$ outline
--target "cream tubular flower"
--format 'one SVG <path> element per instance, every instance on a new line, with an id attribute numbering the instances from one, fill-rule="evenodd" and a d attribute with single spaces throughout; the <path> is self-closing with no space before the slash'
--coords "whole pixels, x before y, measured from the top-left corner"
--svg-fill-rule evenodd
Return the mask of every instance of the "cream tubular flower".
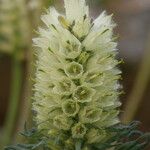
<path id="1" fill-rule="evenodd" d="M 36 65 L 37 66 L 35 83 L 34 88 L 35 93 L 34 96 L 33 108 L 36 112 L 35 121 L 37 122 L 38 128 L 45 131 L 44 134 L 51 135 L 48 133 L 56 133 L 56 139 L 59 134 L 63 136 L 64 149 L 69 150 L 75 148 L 70 148 L 80 141 L 84 141 L 83 149 L 90 149 L 87 145 L 101 142 L 110 137 L 107 128 L 119 123 L 118 115 L 119 113 L 118 108 L 121 104 L 118 99 L 120 92 L 119 93 L 120 86 L 118 82 L 121 72 L 117 67 L 119 61 L 115 59 L 117 52 L 117 44 L 114 40 L 113 29 L 115 25 L 112 20 L 112 15 L 108 15 L 104 12 L 94 21 L 92 23 L 89 13 L 89 9 L 84 0 L 64 0 L 65 3 L 66 15 L 61 15 L 52 7 L 48 10 L 46 14 L 42 16 L 42 20 L 45 24 L 45 28 L 39 28 L 39 37 L 34 39 L 34 43 L 36 47 L 37 60 Z"/>

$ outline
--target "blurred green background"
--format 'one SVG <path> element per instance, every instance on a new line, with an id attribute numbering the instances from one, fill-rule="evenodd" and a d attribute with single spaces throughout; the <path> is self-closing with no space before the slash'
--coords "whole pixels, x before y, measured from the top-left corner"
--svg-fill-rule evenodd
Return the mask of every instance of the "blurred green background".
<path id="1" fill-rule="evenodd" d="M 35 30 L 37 30 L 38 26 L 42 24 L 40 20 L 40 15 L 51 5 L 56 7 L 60 12 L 64 13 L 63 0 L 0 0 L 0 143 L 1 147 L 7 144 L 14 142 L 19 139 L 17 133 L 22 130 L 25 121 L 31 122 L 32 118 L 31 106 L 32 98 L 31 99 L 32 91 L 32 87 L 34 75 L 34 49 L 32 46 L 32 38 L 36 36 Z M 90 7 L 90 15 L 95 19 L 103 10 L 107 10 L 108 14 L 114 13 L 113 18 L 118 25 L 115 30 L 116 35 L 118 35 L 118 39 L 119 59 L 122 58 L 124 63 L 119 66 L 123 73 L 121 82 L 124 89 L 124 94 L 120 98 L 123 104 L 122 103 L 120 118 L 126 123 L 136 119 L 142 122 L 141 127 L 142 131 L 150 131 L 150 0 L 87 0 Z"/>

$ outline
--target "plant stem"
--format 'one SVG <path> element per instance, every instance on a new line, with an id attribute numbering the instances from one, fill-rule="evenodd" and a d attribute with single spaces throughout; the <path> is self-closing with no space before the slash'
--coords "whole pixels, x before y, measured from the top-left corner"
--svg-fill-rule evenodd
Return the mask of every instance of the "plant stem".
<path id="1" fill-rule="evenodd" d="M 4 133 L 2 141 L 2 145 L 5 146 L 11 143 L 11 138 L 15 127 L 15 123 L 17 115 L 19 102 L 21 90 L 22 80 L 22 70 L 21 61 L 15 57 L 15 54 L 12 59 L 12 69 L 11 90 L 9 104 L 6 116 L 6 119 L 4 125 Z"/>
<path id="2" fill-rule="evenodd" d="M 124 113 L 122 117 L 122 119 L 123 123 L 127 123 L 131 122 L 134 118 L 139 108 L 142 101 L 142 98 L 147 86 L 148 82 L 150 78 L 150 46 L 149 42 L 150 40 L 150 36 L 149 34 L 148 43 L 148 44 L 145 52 L 143 58 L 138 74 L 135 80 L 135 85 L 134 83 L 133 89 L 127 101 L 127 103 L 125 107 Z"/>
<path id="3" fill-rule="evenodd" d="M 75 150 L 81 150 L 81 141 L 79 140 L 77 140 L 75 146 Z"/>

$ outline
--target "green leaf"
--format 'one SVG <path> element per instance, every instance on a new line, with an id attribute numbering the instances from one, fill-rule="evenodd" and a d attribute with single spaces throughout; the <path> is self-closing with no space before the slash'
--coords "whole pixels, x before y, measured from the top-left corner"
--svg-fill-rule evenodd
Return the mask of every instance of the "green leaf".
<path id="1" fill-rule="evenodd" d="M 133 122 L 128 125 L 119 124 L 115 126 L 107 128 L 107 129 L 104 130 L 111 132 L 110 138 L 109 138 L 105 141 L 101 143 L 94 144 L 90 144 L 88 148 L 90 149 L 88 150 L 107 150 L 111 148 L 112 148 L 115 150 L 145 150 L 149 145 L 150 147 L 150 133 L 144 133 L 138 130 L 138 128 L 139 122 Z M 71 150 L 68 148 L 64 147 L 64 141 L 60 138 L 59 137 L 53 138 L 46 136 L 40 131 L 35 128 L 33 128 L 30 130 L 28 130 L 26 124 L 25 125 L 24 132 L 21 133 L 21 135 L 25 137 L 27 141 L 26 143 L 22 144 L 18 144 L 13 146 L 9 146 L 4 149 L 7 150 L 63 150 Z M 81 140 L 74 139 L 75 145 L 74 144 L 75 150 L 81 150 L 84 145 Z"/>

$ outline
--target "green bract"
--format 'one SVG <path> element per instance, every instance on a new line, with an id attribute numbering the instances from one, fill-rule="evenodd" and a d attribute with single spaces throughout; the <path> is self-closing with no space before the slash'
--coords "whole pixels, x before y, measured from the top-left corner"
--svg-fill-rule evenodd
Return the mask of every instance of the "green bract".
<path id="1" fill-rule="evenodd" d="M 119 62 L 115 58 L 117 52 L 116 48 L 117 44 L 113 39 L 113 29 L 115 25 L 112 21 L 112 16 L 107 15 L 104 11 L 94 22 L 89 16 L 89 9 L 84 0 L 65 0 L 66 15 L 64 16 L 60 14 L 52 7 L 48 10 L 46 14 L 42 16 L 42 20 L 46 26 L 44 29 L 39 28 L 39 37 L 34 39 L 34 43 L 36 47 L 37 60 L 36 81 L 34 87 L 35 92 L 34 97 L 33 108 L 36 113 L 35 120 L 39 129 L 43 130 L 46 135 L 51 136 L 54 143 L 59 135 L 63 140 L 64 149 L 68 150 L 73 149 L 79 140 L 84 141 L 83 149 L 89 149 L 88 145 L 90 144 L 102 142 L 111 136 L 107 130 L 107 128 L 119 123 L 118 115 L 119 113 L 118 108 L 120 104 L 118 97 L 120 93 L 119 90 L 120 86 L 118 80 L 120 77 L 120 70 L 116 67 Z"/>

